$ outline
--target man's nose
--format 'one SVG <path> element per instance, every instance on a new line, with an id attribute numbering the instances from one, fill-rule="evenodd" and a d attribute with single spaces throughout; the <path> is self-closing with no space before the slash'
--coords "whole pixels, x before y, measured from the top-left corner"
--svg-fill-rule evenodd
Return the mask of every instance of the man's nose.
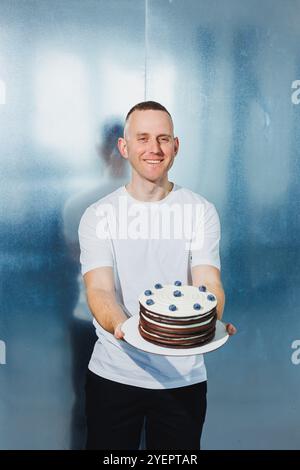
<path id="1" fill-rule="evenodd" d="M 161 147 L 159 141 L 155 139 L 153 139 L 149 141 L 149 150 L 151 153 L 160 154 L 162 153 Z"/>

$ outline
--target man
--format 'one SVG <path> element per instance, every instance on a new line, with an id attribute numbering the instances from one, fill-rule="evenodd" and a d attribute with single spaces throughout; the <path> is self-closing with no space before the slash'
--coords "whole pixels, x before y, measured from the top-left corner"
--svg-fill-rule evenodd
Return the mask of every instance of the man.
<path id="1" fill-rule="evenodd" d="M 85 283 L 88 303 L 93 315 L 98 338 L 90 361 L 86 387 L 87 449 L 138 449 L 140 434 L 145 419 L 146 449 L 199 449 L 201 434 L 206 412 L 206 371 L 202 355 L 182 356 L 170 356 L 147 353 L 132 346 L 123 340 L 122 325 L 130 315 L 138 314 L 138 297 L 143 291 L 157 283 L 172 284 L 179 279 L 183 284 L 204 285 L 217 296 L 218 304 L 218 319 L 222 317 L 225 298 L 220 276 L 219 244 L 220 234 L 219 220 L 215 207 L 202 196 L 168 181 L 168 172 L 172 166 L 179 148 L 179 140 L 174 135 L 172 118 L 167 110 L 159 103 L 148 101 L 136 105 L 129 112 L 126 118 L 123 138 L 119 138 L 118 145 L 121 155 L 130 162 L 132 170 L 131 181 L 88 208 L 82 217 L 79 228 L 82 271 Z M 203 230 L 202 243 L 188 245 L 185 237 L 154 237 L 150 229 L 157 228 L 166 207 L 183 209 L 187 205 L 194 208 L 199 205 L 202 209 L 201 226 Z M 143 216 L 151 211 L 152 219 L 142 216 L 137 220 L 130 220 L 140 209 Z M 227 331 L 232 335 L 236 331 L 233 325 L 227 324 Z M 119 232 L 125 216 L 126 234 Z M 175 217 L 174 226 L 178 227 L 183 222 Z M 198 227 L 193 219 L 186 223 L 192 227 Z"/>

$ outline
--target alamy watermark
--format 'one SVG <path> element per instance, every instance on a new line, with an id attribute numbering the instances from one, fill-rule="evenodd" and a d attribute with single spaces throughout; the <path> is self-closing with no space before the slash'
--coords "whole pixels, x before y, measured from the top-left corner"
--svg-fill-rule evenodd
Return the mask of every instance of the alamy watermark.
<path id="1" fill-rule="evenodd" d="M 294 90 L 291 96 L 291 99 L 292 103 L 296 105 L 300 103 L 300 80 L 294 80 L 292 83 L 291 88 Z"/>
<path id="2" fill-rule="evenodd" d="M 95 211 L 98 218 L 96 230 L 98 239 L 114 239 L 125 240 L 127 239 L 136 240 L 140 239 L 144 240 L 148 239 L 161 240 L 182 239 L 186 240 L 186 249 L 201 249 L 203 245 L 204 235 L 204 204 L 181 204 L 176 203 L 170 204 L 165 203 L 157 204 L 139 202 L 128 205 L 128 198 L 125 196 L 119 196 L 117 206 L 107 203 L 100 204 Z"/>
<path id="3" fill-rule="evenodd" d="M 292 342 L 291 347 L 294 350 L 291 356 L 291 362 L 295 365 L 299 365 L 300 363 L 300 340 L 297 339 Z"/>
<path id="4" fill-rule="evenodd" d="M 4 81 L 0 79 L 0 105 L 2 105 L 6 104 L 6 88 L 5 83 Z"/>
<path id="5" fill-rule="evenodd" d="M 0 365 L 5 365 L 6 363 L 6 345 L 5 341 L 1 340 L 0 341 Z"/>

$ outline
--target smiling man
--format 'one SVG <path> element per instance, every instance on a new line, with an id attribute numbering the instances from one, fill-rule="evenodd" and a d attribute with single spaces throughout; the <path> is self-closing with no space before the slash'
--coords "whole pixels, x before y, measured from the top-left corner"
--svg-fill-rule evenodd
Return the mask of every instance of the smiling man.
<path id="1" fill-rule="evenodd" d="M 120 154 L 129 161 L 132 171 L 130 182 L 88 207 L 81 220 L 79 228 L 82 272 L 86 287 L 87 298 L 98 337 L 89 365 L 86 385 L 87 449 L 138 449 L 142 427 L 145 419 L 146 449 L 199 449 L 202 430 L 206 412 L 206 371 L 203 355 L 172 356 L 147 353 L 132 346 L 123 340 L 122 324 L 131 316 L 139 313 L 138 296 L 146 289 L 158 282 L 162 284 L 173 284 L 177 280 L 193 286 L 205 285 L 218 298 L 217 315 L 220 320 L 223 313 L 225 298 L 220 275 L 219 243 L 220 237 L 220 221 L 214 205 L 198 194 L 169 181 L 168 173 L 179 150 L 179 139 L 175 137 L 171 115 L 161 104 L 151 101 L 136 104 L 125 117 L 124 136 L 117 139 Z M 112 236 L 117 226 L 125 223 L 131 227 L 126 236 L 118 237 Z M 193 244 L 191 234 L 201 233 L 200 243 Z M 236 333 L 234 325 L 227 324 L 228 334 Z M 168 225 L 170 230 L 166 232 L 161 231 L 161 221 Z M 195 214 L 200 207 L 201 222 L 196 220 Z M 166 219 L 166 209 L 174 218 Z M 183 236 L 177 236 L 180 228 Z M 147 219 L 146 236 L 144 224 Z M 187 206 L 189 215 L 185 217 Z"/>
<path id="2" fill-rule="evenodd" d="M 173 184 L 168 181 L 168 172 L 172 166 L 179 147 L 179 143 L 178 138 L 173 136 L 173 124 L 172 119 L 169 113 L 160 109 L 148 109 L 142 110 L 138 108 L 133 108 L 127 115 L 124 131 L 124 138 L 120 138 L 118 143 L 121 155 L 129 161 L 132 169 L 132 180 L 126 187 L 129 193 L 135 196 L 138 200 L 145 201 L 155 201 L 163 199 L 173 188 Z"/>

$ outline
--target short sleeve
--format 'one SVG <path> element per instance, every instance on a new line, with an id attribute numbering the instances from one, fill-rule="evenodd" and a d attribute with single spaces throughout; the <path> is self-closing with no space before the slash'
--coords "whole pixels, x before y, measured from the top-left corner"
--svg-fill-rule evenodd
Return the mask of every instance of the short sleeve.
<path id="1" fill-rule="evenodd" d="M 78 230 L 80 249 L 80 255 L 81 271 L 82 275 L 95 268 L 109 266 L 114 267 L 111 243 L 110 239 L 101 235 L 99 228 L 101 229 L 95 209 L 91 206 L 86 210 L 81 218 Z"/>
<path id="2" fill-rule="evenodd" d="M 191 245 L 191 267 L 205 264 L 214 266 L 220 270 L 221 268 L 219 249 L 219 245 L 221 236 L 220 220 L 216 208 L 212 203 L 206 201 L 200 222 L 198 221 L 196 230 L 198 231 L 197 235 L 200 242 Z"/>

